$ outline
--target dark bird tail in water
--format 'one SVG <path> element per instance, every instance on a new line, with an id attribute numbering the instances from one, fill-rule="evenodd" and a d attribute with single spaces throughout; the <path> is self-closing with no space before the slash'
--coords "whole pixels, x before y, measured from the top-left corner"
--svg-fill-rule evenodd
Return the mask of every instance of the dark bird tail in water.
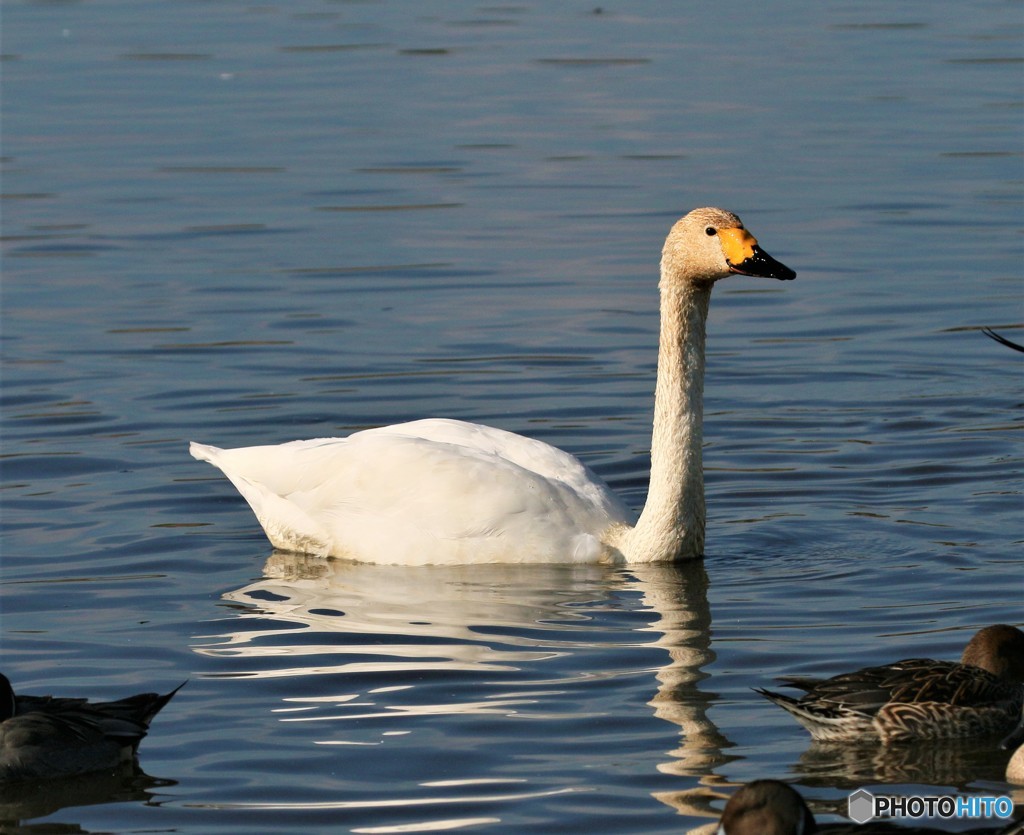
<path id="1" fill-rule="evenodd" d="M 1021 345 L 1010 340 L 997 333 L 991 329 L 986 327 L 981 329 L 983 333 L 990 338 L 1003 345 L 1019 352 L 1024 352 L 1024 345 Z"/>

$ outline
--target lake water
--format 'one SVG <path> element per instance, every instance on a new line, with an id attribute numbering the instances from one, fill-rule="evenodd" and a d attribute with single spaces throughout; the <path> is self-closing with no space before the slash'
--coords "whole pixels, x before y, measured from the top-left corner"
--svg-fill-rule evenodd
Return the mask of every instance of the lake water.
<path id="1" fill-rule="evenodd" d="M 810 749 L 804 729 L 750 690 L 785 674 L 828 675 L 909 655 L 955 658 L 978 626 L 1024 620 L 1022 439 L 1024 359 L 981 335 L 985 325 L 1023 343 L 1024 14 L 1015 2 L 693 4 L 400 2 L 180 2 L 4 2 L 2 668 L 21 691 L 110 698 L 189 683 L 155 721 L 140 751 L 146 778 L 2 798 L 7 831 L 229 833 L 561 832 L 678 833 L 710 822 L 735 784 L 765 776 L 793 781 L 823 819 L 836 820 L 852 788 L 886 786 L 889 793 L 1005 793 L 1005 754 L 988 745 L 841 756 Z M 700 563 L 629 570 L 559 567 L 385 568 L 275 554 L 227 480 L 186 453 L 189 439 L 231 446 L 322 436 L 434 414 L 476 420 L 544 439 L 585 459 L 636 507 L 645 497 L 657 332 L 657 262 L 668 226 L 691 207 L 712 204 L 736 210 L 768 251 L 800 273 L 791 284 L 733 277 L 716 288 L 709 325 L 705 460 L 709 509 L 708 556 Z"/>

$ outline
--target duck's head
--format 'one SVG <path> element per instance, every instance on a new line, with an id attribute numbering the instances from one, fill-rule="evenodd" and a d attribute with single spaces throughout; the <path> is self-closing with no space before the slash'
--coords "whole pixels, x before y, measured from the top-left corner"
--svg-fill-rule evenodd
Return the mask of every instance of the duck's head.
<path id="1" fill-rule="evenodd" d="M 722 209 L 709 207 L 692 210 L 673 226 L 666 240 L 662 256 L 662 280 L 671 283 L 710 283 L 734 274 L 790 280 L 796 277 L 796 273 L 763 251 L 754 237 L 746 229 L 738 216 Z"/>
<path id="2" fill-rule="evenodd" d="M 764 779 L 751 782 L 742 787 L 733 794 L 724 809 L 717 835 L 809 835 L 818 831 L 814 818 L 800 794 L 787 784 L 776 780 Z"/>
<path id="3" fill-rule="evenodd" d="M 1004 624 L 998 624 L 980 629 L 965 648 L 961 660 L 963 664 L 977 666 L 1005 680 L 1019 684 L 1024 683 L 1024 633 L 1016 627 Z"/>

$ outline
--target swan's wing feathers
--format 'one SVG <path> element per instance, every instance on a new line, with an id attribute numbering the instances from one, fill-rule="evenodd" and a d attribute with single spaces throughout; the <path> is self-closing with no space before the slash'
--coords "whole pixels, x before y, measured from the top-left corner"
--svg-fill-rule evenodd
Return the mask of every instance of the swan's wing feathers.
<path id="1" fill-rule="evenodd" d="M 385 435 L 418 438 L 478 451 L 491 458 L 503 459 L 543 478 L 560 482 L 586 500 L 602 508 L 617 521 L 631 521 L 631 513 L 600 477 L 573 455 L 544 442 L 490 426 L 450 419 L 425 419 L 370 430 L 352 435 L 352 439 L 367 435 Z"/>
<path id="2" fill-rule="evenodd" d="M 613 508 L 622 507 L 620 502 L 602 480 L 574 456 L 541 441 L 489 426 L 448 419 L 425 419 L 356 432 L 346 438 L 324 438 L 295 441 L 274 445 L 224 449 L 193 442 L 189 449 L 194 458 L 211 463 L 229 475 L 234 474 L 261 485 L 279 496 L 317 489 L 339 472 L 352 471 L 348 463 L 353 447 L 386 438 L 428 441 L 481 453 L 489 458 L 506 460 L 542 477 L 559 481 L 590 499 Z"/>
<path id="3" fill-rule="evenodd" d="M 521 550 L 526 553 L 541 547 L 554 553 L 567 547 L 564 530 L 592 530 L 600 515 L 563 483 L 546 478 L 503 457 L 472 447 L 398 435 L 366 435 L 352 438 L 344 468 L 319 489 L 287 497 L 331 530 L 339 550 L 365 557 L 370 552 L 377 554 L 374 561 L 436 561 L 451 550 L 488 548 L 497 552 Z"/>

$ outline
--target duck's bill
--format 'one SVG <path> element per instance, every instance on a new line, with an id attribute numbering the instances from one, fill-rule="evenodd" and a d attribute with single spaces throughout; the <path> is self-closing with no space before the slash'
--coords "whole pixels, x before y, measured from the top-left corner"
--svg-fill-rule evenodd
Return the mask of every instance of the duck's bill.
<path id="1" fill-rule="evenodd" d="M 783 280 L 793 280 L 796 276 L 795 272 L 762 250 L 759 246 L 753 245 L 751 255 L 738 263 L 729 262 L 729 268 L 734 273 L 748 276 L 773 278 Z"/>

